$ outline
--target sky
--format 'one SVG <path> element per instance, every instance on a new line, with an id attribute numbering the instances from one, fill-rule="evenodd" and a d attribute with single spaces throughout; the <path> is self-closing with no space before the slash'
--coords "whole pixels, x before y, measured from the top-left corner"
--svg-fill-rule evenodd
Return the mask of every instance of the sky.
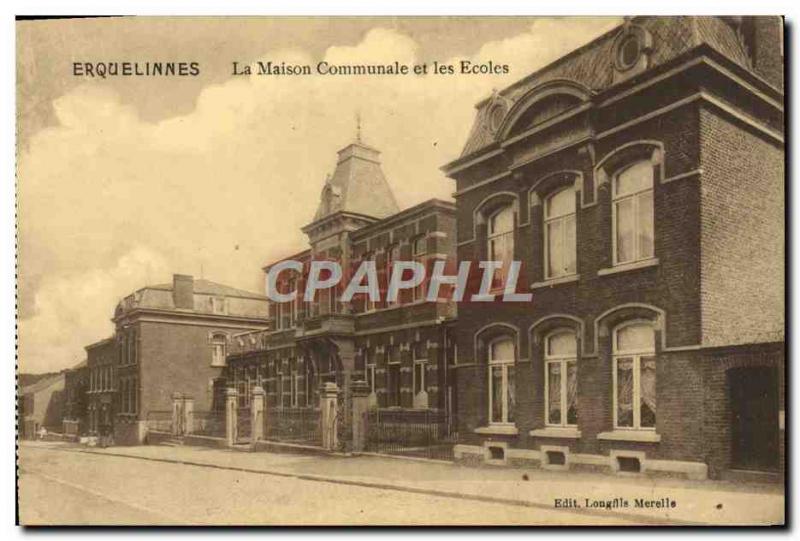
<path id="1" fill-rule="evenodd" d="M 360 114 L 363 140 L 381 151 L 382 167 L 401 209 L 434 197 L 450 199 L 455 186 L 439 169 L 459 155 L 471 127 L 477 102 L 619 24 L 614 18 L 515 18 L 399 18 L 271 19 L 148 18 L 18 22 L 17 29 L 19 367 L 22 372 L 37 373 L 67 368 L 85 359 L 84 346 L 113 334 L 111 318 L 118 299 L 148 284 L 170 282 L 173 273 L 184 273 L 256 292 L 263 292 L 262 265 L 306 248 L 306 239 L 300 229 L 312 219 L 326 175 L 333 172 L 337 151 L 355 138 L 355 117 Z M 511 72 L 506 75 L 374 77 L 233 77 L 230 63 L 248 64 L 256 60 L 307 63 L 455 62 L 463 59 L 507 63 Z M 89 79 L 71 76 L 72 61 L 198 61 L 202 67 L 200 77 Z"/>

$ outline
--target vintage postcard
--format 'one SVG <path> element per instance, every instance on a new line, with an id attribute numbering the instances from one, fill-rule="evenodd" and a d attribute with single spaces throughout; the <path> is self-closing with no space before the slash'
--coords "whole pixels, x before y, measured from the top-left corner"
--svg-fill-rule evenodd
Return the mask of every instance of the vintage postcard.
<path id="1" fill-rule="evenodd" d="M 779 525 L 785 524 L 785 276 L 784 19 L 779 16 L 625 17 L 113 17 L 16 20 L 18 295 L 18 522 L 23 525 Z"/>

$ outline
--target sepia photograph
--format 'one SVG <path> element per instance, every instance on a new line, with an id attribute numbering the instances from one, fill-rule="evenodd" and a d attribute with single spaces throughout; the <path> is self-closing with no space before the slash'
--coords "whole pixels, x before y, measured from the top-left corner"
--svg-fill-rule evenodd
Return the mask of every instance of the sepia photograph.
<path id="1" fill-rule="evenodd" d="M 17 524 L 23 526 L 784 526 L 787 521 L 786 352 L 787 184 L 784 106 L 785 21 L 782 16 L 247 16 L 16 17 L 16 338 Z"/>

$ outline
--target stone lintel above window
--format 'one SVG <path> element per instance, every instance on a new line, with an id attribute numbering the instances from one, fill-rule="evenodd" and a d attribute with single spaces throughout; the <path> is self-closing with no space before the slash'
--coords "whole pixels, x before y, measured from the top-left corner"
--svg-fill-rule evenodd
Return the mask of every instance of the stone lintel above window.
<path id="1" fill-rule="evenodd" d="M 474 432 L 478 434 L 505 435 L 518 435 L 519 432 L 515 425 L 488 425 L 490 426 L 480 427 L 475 429 Z"/>
<path id="2" fill-rule="evenodd" d="M 550 426 L 529 431 L 529 435 L 535 437 L 557 438 L 578 439 L 582 436 L 580 430 L 576 427 L 561 427 Z"/>
<path id="3" fill-rule="evenodd" d="M 544 288 L 552 286 L 576 282 L 580 279 L 580 274 L 573 274 L 571 275 L 548 279 L 541 281 L 532 283 L 530 286 L 531 289 L 535 289 Z"/>
<path id="4" fill-rule="evenodd" d="M 620 264 L 612 267 L 601 269 L 597 272 L 598 276 L 602 276 L 635 270 L 648 268 L 658 266 L 659 264 L 659 259 L 654 257 L 638 261 Z"/>
<path id="5" fill-rule="evenodd" d="M 616 441 L 626 441 L 650 443 L 657 443 L 661 441 L 661 436 L 654 431 L 650 430 L 612 430 L 614 431 L 602 432 L 597 435 L 597 439 L 601 440 Z"/>

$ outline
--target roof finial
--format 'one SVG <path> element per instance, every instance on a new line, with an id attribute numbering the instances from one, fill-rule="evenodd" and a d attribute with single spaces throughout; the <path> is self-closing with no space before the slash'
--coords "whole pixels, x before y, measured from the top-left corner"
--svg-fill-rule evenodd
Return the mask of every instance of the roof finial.
<path id="1" fill-rule="evenodd" d="M 356 140 L 358 143 L 362 143 L 361 130 L 361 115 L 360 110 L 356 112 Z"/>

